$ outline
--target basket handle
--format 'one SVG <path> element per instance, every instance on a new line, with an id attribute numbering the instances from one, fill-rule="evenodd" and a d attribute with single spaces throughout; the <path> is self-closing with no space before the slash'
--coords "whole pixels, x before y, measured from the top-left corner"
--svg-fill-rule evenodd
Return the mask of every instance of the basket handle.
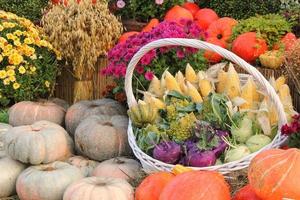
<path id="1" fill-rule="evenodd" d="M 275 90 L 260 72 L 254 67 L 233 53 L 221 47 L 202 41 L 194 39 L 170 38 L 165 39 L 161 39 L 153 41 L 144 46 L 134 55 L 129 64 L 126 71 L 125 80 L 125 91 L 126 93 L 128 106 L 131 107 L 137 104 L 137 102 L 134 96 L 132 88 L 132 78 L 135 67 L 143 56 L 149 52 L 150 50 L 162 47 L 169 46 L 179 46 L 190 47 L 207 50 L 213 51 L 221 55 L 225 58 L 235 63 L 241 67 L 251 75 L 258 81 L 266 93 L 271 99 L 274 104 L 276 109 L 279 116 L 279 127 L 287 123 L 287 119 L 284 110 L 283 106 Z"/>

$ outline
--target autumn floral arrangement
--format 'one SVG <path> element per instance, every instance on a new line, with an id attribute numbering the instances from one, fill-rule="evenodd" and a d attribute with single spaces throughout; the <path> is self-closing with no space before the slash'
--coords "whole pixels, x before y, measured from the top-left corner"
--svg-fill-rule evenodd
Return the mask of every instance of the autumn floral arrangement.
<path id="1" fill-rule="evenodd" d="M 300 114 L 297 114 L 293 116 L 292 121 L 288 124 L 284 124 L 286 125 L 282 126 L 282 130 L 281 128 L 282 133 L 288 136 L 289 136 L 288 143 L 288 147 L 295 148 L 300 148 Z"/>
<path id="2" fill-rule="evenodd" d="M 175 5 L 179 5 L 184 3 L 184 0 L 110 0 L 110 6 L 115 14 L 125 19 L 133 19 L 140 22 L 146 22 L 152 18 L 157 18 L 162 19 L 164 16 L 167 10 L 168 10 Z"/>
<path id="3" fill-rule="evenodd" d="M 104 75 L 111 76 L 115 80 L 116 84 L 115 86 L 108 86 L 106 94 L 107 95 L 121 101 L 125 101 L 124 86 L 124 80 L 127 66 L 133 56 L 140 48 L 154 40 L 165 38 L 198 38 L 205 37 L 204 33 L 193 21 L 182 20 L 182 25 L 176 24 L 178 23 L 163 21 L 149 32 L 144 32 L 131 36 L 124 42 L 119 43 L 109 51 L 108 56 L 109 62 L 107 67 L 100 72 Z M 178 47 L 173 46 L 171 47 L 164 47 L 151 51 L 144 56 L 138 64 L 134 73 L 133 86 L 138 96 L 138 91 L 147 88 L 150 82 L 155 76 L 160 77 L 163 73 L 165 69 L 169 67 L 169 72 L 174 73 L 180 70 L 184 70 L 184 66 L 188 63 L 192 64 L 197 70 L 203 70 L 206 66 L 206 60 L 203 55 L 203 51 L 197 50 L 199 49 Z"/>
<path id="4" fill-rule="evenodd" d="M 57 59 L 60 59 L 60 55 L 46 39 L 45 35 L 29 20 L 8 12 L 0 11 L 0 90 L 0 106 L 6 106 L 17 101 L 30 100 L 41 97 L 47 97 L 53 88 L 59 69 L 57 63 Z"/>

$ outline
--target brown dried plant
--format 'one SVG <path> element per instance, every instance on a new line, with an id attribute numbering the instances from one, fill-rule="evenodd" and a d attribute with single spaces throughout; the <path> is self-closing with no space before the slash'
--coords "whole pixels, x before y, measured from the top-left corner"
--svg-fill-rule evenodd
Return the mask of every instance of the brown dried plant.
<path id="1" fill-rule="evenodd" d="M 52 6 L 44 16 L 43 15 L 42 22 L 43 28 L 45 32 L 49 37 L 48 39 L 54 47 L 61 51 L 63 58 L 72 66 L 77 78 L 81 79 L 85 72 L 94 68 L 95 65 L 99 56 L 106 55 L 109 49 L 112 48 L 122 32 L 122 25 L 116 17 L 110 13 L 106 0 L 98 1 L 94 4 L 89 0 L 82 0 L 78 4 L 76 0 L 68 0 L 68 6 L 59 5 Z"/>
<path id="2" fill-rule="evenodd" d="M 292 80 L 294 83 L 299 94 L 300 94 L 300 39 L 298 39 L 295 43 L 292 49 L 286 52 L 285 59 L 285 65 L 289 76 Z"/>

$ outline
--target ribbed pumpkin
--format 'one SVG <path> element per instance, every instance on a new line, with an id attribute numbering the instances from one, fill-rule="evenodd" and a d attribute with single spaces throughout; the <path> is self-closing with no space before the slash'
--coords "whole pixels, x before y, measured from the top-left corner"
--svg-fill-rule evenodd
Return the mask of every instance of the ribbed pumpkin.
<path id="1" fill-rule="evenodd" d="M 161 193 L 164 188 L 170 181 L 174 179 L 175 175 L 171 173 L 167 172 L 159 172 L 151 174 L 145 178 L 137 188 L 136 191 L 135 196 L 135 200 L 158 200 Z"/>
<path id="2" fill-rule="evenodd" d="M 5 158 L 0 159 L 0 198 L 7 197 L 11 196 L 11 195 L 15 194 L 16 188 L 16 182 L 17 178 L 21 172 L 25 169 L 25 165 L 8 157 L 3 157 Z"/>
<path id="3" fill-rule="evenodd" d="M 176 5 L 170 9 L 166 14 L 164 18 L 165 21 L 171 21 L 175 22 L 179 24 L 181 24 L 181 20 L 193 20 L 193 16 L 191 12 L 184 8 L 180 6 Z"/>
<path id="4" fill-rule="evenodd" d="M 5 139 L 5 147 L 7 155 L 16 160 L 18 160 L 24 163 L 29 163 L 34 165 L 44 163 L 48 163 L 59 160 L 65 159 L 71 155 L 73 147 L 73 142 L 70 137 L 64 129 L 60 126 L 54 123 L 46 121 L 40 121 L 30 125 L 24 126 L 20 126 L 12 128 L 7 132 Z"/>
<path id="5" fill-rule="evenodd" d="M 238 191 L 235 195 L 232 200 L 261 200 L 256 194 L 252 187 L 249 184 L 245 186 Z"/>
<path id="6" fill-rule="evenodd" d="M 220 200 L 230 200 L 230 194 L 229 187 L 225 180 L 223 176 L 217 172 L 207 171 L 189 171 L 191 172 L 186 172 L 178 175 L 172 180 L 166 186 L 163 190 L 158 200 L 169 200 L 173 199 L 180 200 L 207 200 L 211 199 Z"/>
<path id="7" fill-rule="evenodd" d="M 276 50 L 280 50 L 278 49 L 282 48 L 286 51 L 292 50 L 291 49 L 294 45 L 296 43 L 297 37 L 296 38 L 295 34 L 291 33 L 287 33 L 278 43 L 274 44 L 273 49 Z"/>
<path id="8" fill-rule="evenodd" d="M 104 177 L 108 177 L 119 178 L 127 180 L 132 180 L 136 179 L 139 175 L 141 171 L 141 164 L 135 160 L 122 157 L 117 157 L 112 159 L 104 161 L 98 165 L 95 169 L 92 174 L 93 176 Z"/>
<path id="9" fill-rule="evenodd" d="M 253 62 L 262 54 L 264 53 L 269 49 L 265 40 L 261 38 L 259 38 L 255 32 L 248 32 L 238 36 L 233 42 L 232 47 L 232 51 L 243 59 L 248 62 Z"/>
<path id="10" fill-rule="evenodd" d="M 149 32 L 154 28 L 160 23 L 158 19 L 156 18 L 152 18 L 154 19 L 151 19 L 147 25 L 142 29 L 142 32 Z"/>
<path id="11" fill-rule="evenodd" d="M 126 109 L 118 102 L 111 99 L 104 99 L 106 98 L 98 100 L 90 101 L 81 101 L 73 105 L 68 109 L 65 120 L 66 128 L 69 134 L 74 135 L 76 129 L 80 122 L 84 119 L 92 115 L 107 115 L 111 116 L 116 115 L 126 115 L 127 113 Z"/>
<path id="12" fill-rule="evenodd" d="M 16 187 L 18 196 L 22 200 L 62 200 L 64 192 L 68 186 L 74 182 L 83 178 L 81 171 L 76 167 L 64 162 L 57 161 L 50 164 L 34 166 L 32 166 L 23 171 L 18 177 Z"/>
<path id="13" fill-rule="evenodd" d="M 211 23 L 207 30 L 208 38 L 213 38 L 224 41 L 224 42 L 228 42 L 231 37 L 233 28 L 238 22 L 235 20 L 231 18 L 227 17 L 223 17 Z"/>
<path id="14" fill-rule="evenodd" d="M 181 6 L 191 12 L 191 13 L 194 17 L 199 10 L 200 10 L 199 6 L 195 3 L 191 2 L 186 2 Z"/>
<path id="15" fill-rule="evenodd" d="M 217 53 L 216 53 L 212 51 L 207 50 L 204 52 L 204 56 L 209 62 L 213 63 L 217 63 L 221 61 L 223 57 Z M 222 40 L 220 40 L 216 38 L 208 38 L 207 42 L 208 42 L 215 45 L 225 48 L 226 48 L 226 43 Z"/>
<path id="16" fill-rule="evenodd" d="M 288 199 L 293 199 L 297 200 L 300 199 L 300 186 L 299 182 L 300 172 L 300 151 L 294 148 L 286 150 L 276 149 L 272 149 L 264 151 L 258 154 L 251 162 L 249 167 L 248 176 L 249 181 L 251 186 L 259 197 L 264 200 L 281 200 L 285 198 Z"/>
<path id="17" fill-rule="evenodd" d="M 80 156 L 73 156 L 68 159 L 67 162 L 72 165 L 75 166 L 80 169 L 82 173 L 85 177 L 90 176 L 91 176 L 93 171 L 99 164 L 99 162 L 92 160 L 88 160 L 90 159 Z"/>
<path id="18" fill-rule="evenodd" d="M 195 15 L 195 20 L 199 28 L 201 28 L 203 30 L 207 30 L 210 25 L 215 21 L 219 19 L 219 18 L 215 11 L 211 9 L 205 8 L 204 9 L 200 9 Z"/>
<path id="19" fill-rule="evenodd" d="M 68 102 L 62 99 L 53 97 L 54 98 L 50 98 L 49 101 L 54 103 L 64 108 L 66 112 L 67 110 L 70 106 Z"/>
<path id="20" fill-rule="evenodd" d="M 89 117 L 82 121 L 76 130 L 75 137 L 75 145 L 77 152 L 89 158 L 94 160 L 101 161 L 119 156 L 130 155 L 130 149 L 127 138 L 128 117 L 119 115 L 112 116 L 102 115 L 98 116 L 94 115 Z"/>
<path id="21" fill-rule="evenodd" d="M 132 186 L 126 181 L 122 179 L 102 177 L 88 177 L 90 178 L 85 178 L 74 183 L 67 188 L 63 196 L 63 200 L 99 200 L 134 200 L 134 191 Z"/>
<path id="22" fill-rule="evenodd" d="M 125 43 L 128 38 L 134 35 L 139 34 L 139 32 L 133 31 L 129 31 L 131 32 L 126 32 L 121 35 L 118 42 L 121 43 Z"/>
<path id="23" fill-rule="evenodd" d="M 5 142 L 5 137 L 6 133 L 11 127 L 10 125 L 2 123 L 0 123 L 0 158 L 4 157 L 6 155 L 5 151 L 4 140 Z"/>
<path id="24" fill-rule="evenodd" d="M 17 103 L 10 108 L 9 111 L 9 123 L 13 126 L 30 125 L 38 121 L 45 120 L 61 125 L 63 124 L 66 110 L 62 107 L 52 102 L 48 101 L 44 100 L 46 101 L 34 102 L 28 101 L 24 101 Z"/>

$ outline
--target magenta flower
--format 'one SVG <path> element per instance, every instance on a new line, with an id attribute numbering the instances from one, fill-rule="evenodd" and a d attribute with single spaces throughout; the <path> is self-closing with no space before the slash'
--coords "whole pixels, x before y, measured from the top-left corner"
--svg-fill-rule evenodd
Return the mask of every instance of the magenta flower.
<path id="1" fill-rule="evenodd" d="M 125 3 L 123 0 L 118 0 L 117 3 L 117 7 L 120 8 L 124 8 L 126 4 Z"/>
<path id="2" fill-rule="evenodd" d="M 180 49 L 178 50 L 177 50 L 176 54 L 178 58 L 184 58 L 185 56 L 184 52 Z"/>
<path id="3" fill-rule="evenodd" d="M 144 76 L 145 76 L 145 79 L 149 81 L 151 81 L 152 80 L 154 76 L 153 72 L 147 71 Z"/>
<path id="4" fill-rule="evenodd" d="M 144 72 L 144 68 L 141 66 L 137 66 L 136 69 L 137 73 L 142 74 Z"/>
<path id="5" fill-rule="evenodd" d="M 155 3 L 159 5 L 163 4 L 164 0 L 155 0 Z"/>

